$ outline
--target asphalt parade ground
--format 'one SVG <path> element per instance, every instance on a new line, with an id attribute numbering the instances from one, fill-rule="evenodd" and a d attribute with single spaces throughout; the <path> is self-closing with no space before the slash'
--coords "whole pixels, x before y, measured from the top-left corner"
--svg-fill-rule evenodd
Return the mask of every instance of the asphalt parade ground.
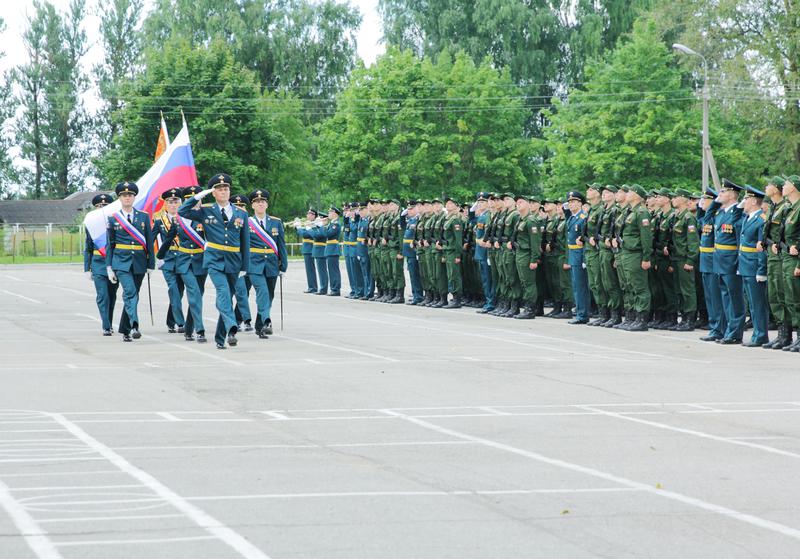
<path id="1" fill-rule="evenodd" d="M 429 558 L 797 558 L 800 554 L 800 355 L 699 342 L 700 333 L 629 332 L 569 325 L 561 319 L 522 321 L 475 315 L 474 309 L 446 310 L 363 302 L 304 294 L 302 263 L 293 262 L 284 280 L 284 329 L 280 331 L 279 304 L 272 310 L 276 334 L 266 341 L 242 332 L 238 347 L 220 351 L 165 331 L 166 286 L 159 272 L 151 278 L 156 325 L 151 326 L 143 287 L 141 340 L 123 344 L 120 336 L 102 337 L 91 283 L 77 265 L 0 266 L 0 557 L 5 558 Z M 216 322 L 211 282 L 204 299 L 207 329 Z"/>

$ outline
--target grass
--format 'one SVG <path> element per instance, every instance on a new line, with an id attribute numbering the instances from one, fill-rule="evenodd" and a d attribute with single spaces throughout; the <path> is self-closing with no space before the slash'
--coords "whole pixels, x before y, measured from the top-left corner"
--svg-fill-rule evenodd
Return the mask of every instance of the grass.
<path id="1" fill-rule="evenodd" d="M 32 264 L 71 263 L 82 263 L 83 261 L 82 255 L 65 255 L 43 256 L 18 256 L 14 257 L 10 255 L 0 255 L 0 264 Z"/>

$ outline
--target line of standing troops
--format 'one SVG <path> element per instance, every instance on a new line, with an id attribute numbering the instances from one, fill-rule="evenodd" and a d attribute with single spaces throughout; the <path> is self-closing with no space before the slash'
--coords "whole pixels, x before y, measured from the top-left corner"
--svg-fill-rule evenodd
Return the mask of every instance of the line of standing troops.
<path id="1" fill-rule="evenodd" d="M 312 231 L 298 229 L 306 253 L 323 237 L 325 245 L 341 242 L 350 286 L 348 298 L 440 308 L 477 307 L 477 313 L 528 320 L 544 314 L 545 301 L 553 307 L 546 316 L 580 324 L 642 332 L 651 328 L 678 331 L 709 327 L 704 341 L 800 352 L 800 337 L 795 341 L 792 334 L 800 325 L 800 205 L 799 176 L 769 178 L 765 192 L 724 179 L 720 193 L 710 189 L 700 195 L 681 188 L 671 191 L 665 188 L 648 191 L 639 185 L 588 185 L 586 192 L 570 191 L 565 200 L 507 193 L 479 193 L 474 204 L 460 204 L 454 199 L 411 200 L 404 207 L 398 200 L 388 199 L 344 204 L 344 227 L 333 232 L 329 226 Z M 312 258 L 305 259 L 309 292 L 319 292 Z M 406 301 L 404 263 L 411 283 L 411 297 Z M 774 321 L 779 336 L 769 341 L 768 330 Z M 752 337 L 745 342 L 744 331 L 752 326 Z M 332 268 L 330 260 L 324 263 L 326 271 Z M 334 261 L 338 272 L 339 250 Z"/>

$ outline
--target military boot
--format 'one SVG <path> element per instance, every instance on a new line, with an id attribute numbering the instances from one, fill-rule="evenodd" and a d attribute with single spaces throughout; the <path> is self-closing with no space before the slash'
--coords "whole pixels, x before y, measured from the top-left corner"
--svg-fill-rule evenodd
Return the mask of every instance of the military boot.
<path id="1" fill-rule="evenodd" d="M 553 318 L 561 312 L 561 303 L 559 302 L 553 302 L 553 306 L 551 311 L 545 315 L 546 317 Z"/>
<path id="2" fill-rule="evenodd" d="M 781 349 L 786 341 L 786 327 L 785 323 L 780 323 L 778 330 L 778 336 L 773 340 L 766 343 L 762 345 L 762 348 L 769 349 Z"/>
<path id="3" fill-rule="evenodd" d="M 631 309 L 626 309 L 624 312 L 624 320 L 613 326 L 613 328 L 617 329 L 626 330 L 635 320 L 634 311 Z"/>
<path id="4" fill-rule="evenodd" d="M 627 331 L 636 332 L 644 331 L 648 331 L 648 322 L 647 320 L 649 313 L 645 312 L 636 313 L 637 317 L 636 321 L 631 324 L 627 329 Z"/>
<path id="5" fill-rule="evenodd" d="M 620 309 L 612 309 L 610 313 L 610 317 L 608 321 L 601 325 L 606 328 L 611 328 L 616 326 L 622 322 Z"/>
<path id="6" fill-rule="evenodd" d="M 554 318 L 561 319 L 569 319 L 573 318 L 572 308 L 572 304 L 568 302 L 562 302 L 561 305 L 562 310 L 559 314 L 554 316 Z"/>
<path id="7" fill-rule="evenodd" d="M 603 307 L 599 309 L 599 317 L 589 323 L 590 326 L 601 326 L 609 320 L 610 316 L 610 312 L 607 307 Z"/>
<path id="8" fill-rule="evenodd" d="M 455 294 L 454 293 L 452 300 L 447 304 L 445 308 L 450 309 L 457 309 L 462 307 L 461 301 L 461 297 L 459 295 Z"/>
<path id="9" fill-rule="evenodd" d="M 510 302 L 508 310 L 504 314 L 498 315 L 505 318 L 514 318 L 518 314 L 520 309 L 518 300 L 515 299 Z"/>
<path id="10" fill-rule="evenodd" d="M 521 310 L 522 311 L 513 318 L 517 319 L 535 319 L 536 314 L 535 312 L 534 305 L 527 305 Z"/>

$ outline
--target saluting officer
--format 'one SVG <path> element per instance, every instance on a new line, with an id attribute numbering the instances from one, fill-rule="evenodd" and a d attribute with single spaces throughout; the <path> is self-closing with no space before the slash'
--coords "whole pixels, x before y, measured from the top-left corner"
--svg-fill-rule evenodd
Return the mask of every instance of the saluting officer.
<path id="1" fill-rule="evenodd" d="M 184 284 L 176 270 L 178 245 L 177 240 L 166 241 L 167 237 L 171 229 L 176 226 L 177 218 L 177 210 L 181 202 L 180 189 L 172 188 L 161 194 L 161 198 L 164 202 L 164 210 L 158 218 L 153 221 L 153 237 L 159 244 L 159 249 L 157 253 L 157 267 L 161 270 L 168 288 L 168 294 L 169 306 L 166 321 L 169 333 L 175 333 L 177 328 L 177 332 L 184 333 L 184 315 L 182 309 L 182 300 L 184 289 Z"/>
<path id="2" fill-rule="evenodd" d="M 84 271 L 94 284 L 96 292 L 96 301 L 102 325 L 103 336 L 111 336 L 113 332 L 113 313 L 115 305 L 118 283 L 109 281 L 105 255 L 94 245 L 92 237 L 87 229 L 84 256 Z M 102 208 L 111 203 L 112 199 L 110 195 L 103 193 L 93 197 L 92 204 L 97 209 Z"/>
<path id="3" fill-rule="evenodd" d="M 567 259 L 564 268 L 569 270 L 576 311 L 575 316 L 569 323 L 574 324 L 588 324 L 589 318 L 590 294 L 584 252 L 584 236 L 588 215 L 582 208 L 585 201 L 583 194 L 577 191 L 570 191 L 567 196 L 569 215 L 567 222 Z"/>
<path id="4" fill-rule="evenodd" d="M 750 341 L 741 343 L 746 347 L 760 347 L 769 342 L 768 335 L 769 310 L 766 296 L 767 268 L 767 255 L 763 248 L 764 219 L 761 207 L 765 193 L 746 184 L 742 219 L 738 255 L 738 273 L 742 277 L 744 288 L 750 307 L 750 314 L 753 324 L 753 333 Z"/>
<path id="5" fill-rule="evenodd" d="M 724 178 L 722 187 L 717 199 L 721 206 L 714 219 L 715 250 L 714 255 L 714 270 L 719 275 L 723 310 L 727 323 L 727 328 L 722 338 L 716 342 L 723 344 L 741 344 L 743 338 L 745 314 L 742 278 L 738 274 L 738 245 L 741 228 L 742 207 L 737 203 L 739 194 L 744 188 Z"/>
<path id="6" fill-rule="evenodd" d="M 153 238 L 149 215 L 134 208 L 133 204 L 139 187 L 130 181 L 117 184 L 115 191 L 121 204 L 121 209 L 108 218 L 108 244 L 106 250 L 106 261 L 108 278 L 113 282 L 119 281 L 123 289 L 124 310 L 121 317 L 118 330 L 123 336 L 123 341 L 128 342 L 141 337 L 137 308 L 139 297 L 139 290 L 145 274 L 149 274 L 155 267 L 155 255 L 153 249 Z"/>
<path id="7" fill-rule="evenodd" d="M 179 215 L 203 225 L 207 241 L 204 256 L 204 266 L 208 271 L 216 290 L 216 305 L 219 315 L 215 336 L 217 349 L 225 349 L 226 335 L 229 346 L 236 346 L 238 342 L 236 338 L 238 326 L 233 309 L 232 298 L 237 278 L 245 275 L 249 267 L 249 235 L 246 226 L 247 214 L 230 203 L 231 176 L 221 172 L 210 179 L 206 190 L 185 201 L 178 210 Z M 213 193 L 216 203 L 208 207 L 203 207 L 200 202 L 208 193 Z"/>
<path id="8" fill-rule="evenodd" d="M 305 293 L 316 293 L 317 289 L 317 275 L 314 256 L 313 257 L 314 240 L 311 233 L 311 228 L 310 224 L 317 219 L 318 215 L 317 211 L 310 207 L 305 217 L 309 227 L 303 227 L 298 224 L 296 227 L 298 238 L 302 240 L 301 252 L 303 256 L 307 282 L 307 288 Z"/>
<path id="9" fill-rule="evenodd" d="M 184 335 L 186 341 L 193 341 L 195 330 L 197 334 L 197 343 L 207 343 L 202 313 L 205 283 L 208 272 L 203 265 L 205 241 L 202 223 L 195 223 L 178 214 L 175 226 L 170 228 L 165 240 L 165 244 L 171 244 L 176 238 L 178 243 L 176 265 L 175 270 L 180 276 L 185 287 L 189 308 L 185 322 Z M 181 190 L 181 195 L 184 200 L 192 198 L 201 191 L 199 186 L 189 186 Z"/>

